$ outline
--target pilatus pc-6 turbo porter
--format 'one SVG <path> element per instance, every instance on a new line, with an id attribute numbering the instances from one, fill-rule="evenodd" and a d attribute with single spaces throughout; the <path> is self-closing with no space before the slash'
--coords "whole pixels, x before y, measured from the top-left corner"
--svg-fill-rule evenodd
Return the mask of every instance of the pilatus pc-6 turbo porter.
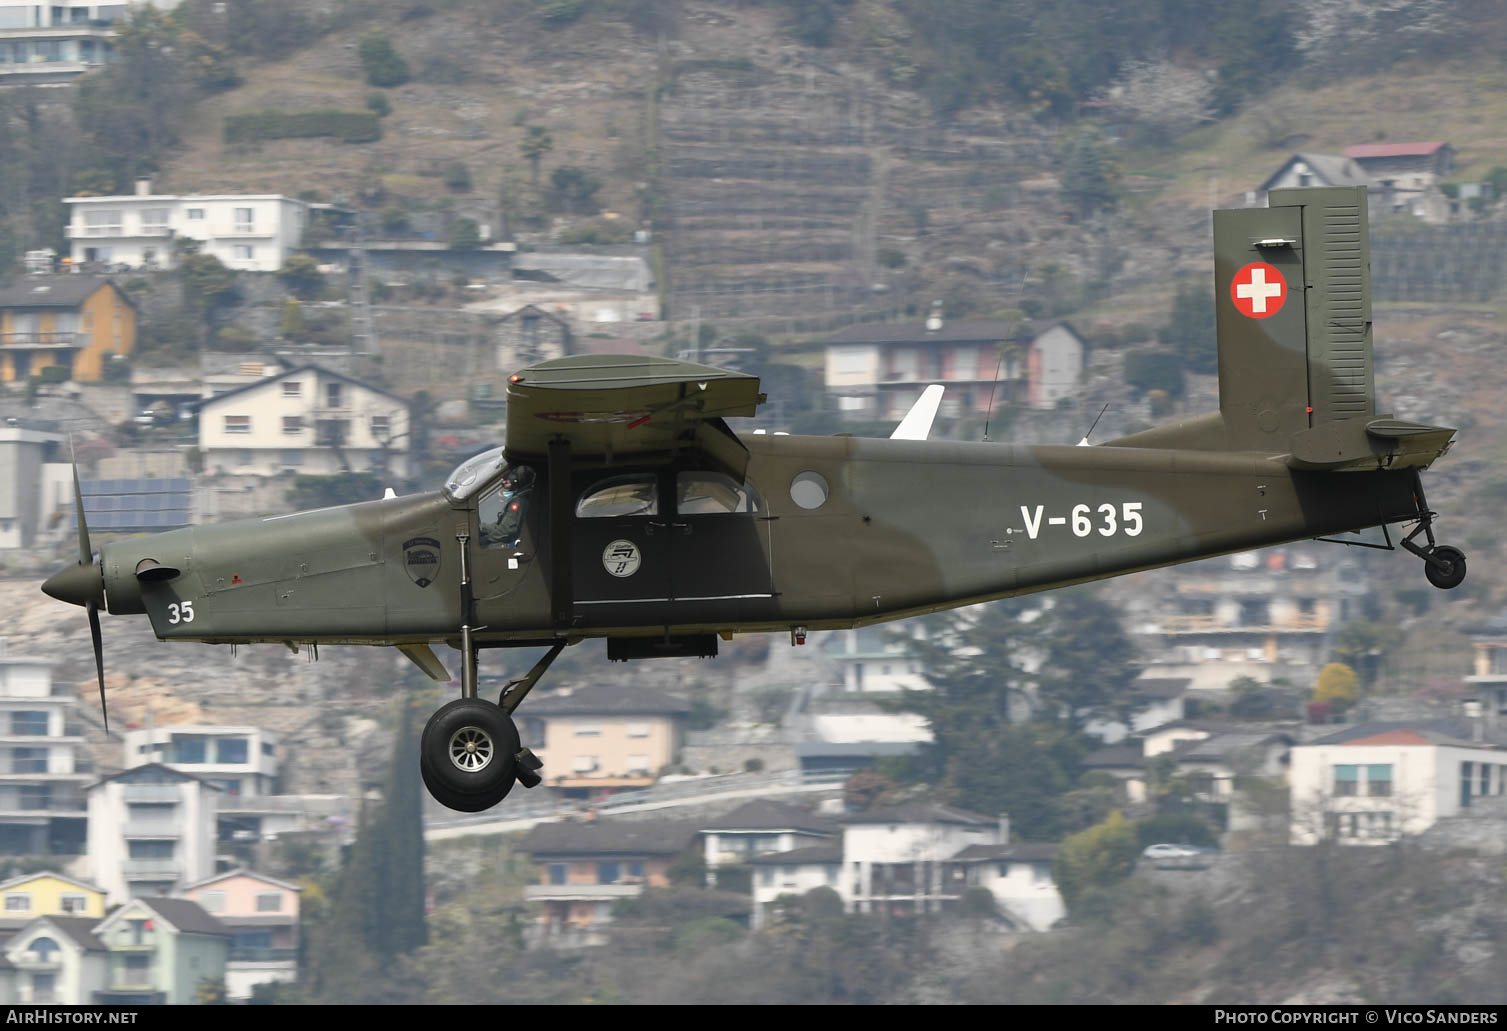
<path id="1" fill-rule="evenodd" d="M 431 794 L 450 808 L 477 812 L 497 804 L 517 782 L 540 784 L 540 762 L 521 742 L 512 715 L 564 647 L 590 637 L 606 638 L 609 660 L 713 655 L 732 634 L 781 631 L 802 644 L 807 632 L 859 626 L 1243 550 L 1373 528 L 1412 524 L 1400 545 L 1423 560 L 1430 583 L 1452 589 L 1466 576 L 1462 552 L 1436 543 L 1419 473 L 1448 449 L 1455 431 L 1375 414 L 1364 189 L 1273 189 L 1268 207 L 1214 213 L 1220 411 L 1093 446 L 1031 446 L 926 440 L 940 388 L 931 386 L 891 439 L 735 434 L 723 419 L 752 416 L 763 399 L 756 377 L 678 361 L 630 356 L 575 356 L 541 363 L 510 377 L 505 444 L 464 462 L 441 490 L 271 518 L 185 528 L 106 544 L 95 555 L 79 518 L 80 560 L 43 584 L 48 595 L 87 607 L 104 702 L 98 611 L 147 615 L 159 640 L 218 644 L 281 643 L 293 649 L 327 643 L 395 646 L 438 681 L 450 678 L 431 646 L 440 641 L 460 651 L 460 696 L 435 711 L 422 732 L 420 767 Z M 480 649 L 548 647 L 546 654 L 494 702 L 477 696 L 477 660 Z"/>

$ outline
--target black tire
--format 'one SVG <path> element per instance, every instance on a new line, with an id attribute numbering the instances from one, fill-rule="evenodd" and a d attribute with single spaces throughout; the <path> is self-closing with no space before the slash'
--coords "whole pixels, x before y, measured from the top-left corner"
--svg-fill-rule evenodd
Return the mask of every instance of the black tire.
<path id="1" fill-rule="evenodd" d="M 515 757 L 521 746 L 518 732 L 510 716 L 496 704 L 480 699 L 458 699 L 447 704 L 434 713 L 426 724 L 420 741 L 421 773 L 427 773 L 426 783 L 438 801 L 453 808 L 460 808 L 445 799 L 467 798 L 477 802 L 491 799 L 479 808 L 488 808 L 506 795 L 515 781 L 516 767 Z"/>
<path id="2" fill-rule="evenodd" d="M 509 794 L 513 785 L 511 780 L 490 794 L 472 795 L 461 794 L 449 790 L 435 780 L 421 755 L 420 764 L 420 773 L 426 788 L 434 799 L 442 805 L 455 811 L 471 813 L 481 812 L 493 807 Z"/>
<path id="3" fill-rule="evenodd" d="M 1425 562 L 1425 573 L 1428 580 L 1435 587 L 1441 589 L 1453 589 L 1465 580 L 1467 570 L 1465 556 L 1459 549 L 1449 546 L 1440 546 L 1433 549 L 1430 556 L 1430 561 Z"/>

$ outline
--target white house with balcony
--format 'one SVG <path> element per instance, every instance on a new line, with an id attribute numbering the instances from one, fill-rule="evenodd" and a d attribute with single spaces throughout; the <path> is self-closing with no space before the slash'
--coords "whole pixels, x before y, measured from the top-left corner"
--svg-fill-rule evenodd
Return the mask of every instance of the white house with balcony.
<path id="1" fill-rule="evenodd" d="M 0 954 L 10 969 L 2 971 L 12 977 L 0 979 L 0 984 L 7 988 L 0 1000 L 9 1004 L 85 1005 L 93 1002 L 93 993 L 104 988 L 107 980 L 107 949 L 94 932 L 101 918 L 48 915 L 32 920 L 6 941 Z"/>
<path id="2" fill-rule="evenodd" d="M 140 896 L 164 896 L 177 893 L 186 885 L 203 880 L 215 872 L 216 828 L 220 789 L 206 780 L 156 763 L 129 769 L 93 784 L 88 790 L 88 852 L 92 880 L 107 892 L 107 904 L 112 906 Z"/>
<path id="3" fill-rule="evenodd" d="M 63 86 L 90 70 L 112 62 L 115 25 L 133 9 L 152 5 L 163 11 L 177 7 L 180 0 L 119 0 L 113 3 L 36 3 L 31 0 L 0 0 L 0 86 Z"/>
<path id="4" fill-rule="evenodd" d="M 73 722 L 74 698 L 52 692 L 52 662 L 45 658 L 10 654 L 0 640 L 0 852 L 15 854 L 77 854 L 83 850 L 85 835 L 84 785 L 93 779 L 89 761 L 81 751 L 85 742 L 82 728 Z"/>
<path id="5" fill-rule="evenodd" d="M 128 769 L 155 763 L 205 779 L 223 791 L 221 808 L 231 799 L 277 794 L 280 737 L 274 732 L 247 725 L 167 725 L 146 729 L 128 730 L 124 736 L 124 767 Z"/>
<path id="6" fill-rule="evenodd" d="M 141 179 L 134 195 L 76 196 L 63 199 L 70 211 L 68 229 L 72 264 L 98 263 L 135 268 L 172 269 L 176 262 L 175 243 L 180 240 L 195 241 L 199 252 L 216 256 L 226 267 L 241 271 L 276 272 L 298 248 L 309 216 L 306 202 L 280 195 L 152 194 L 150 180 Z"/>
<path id="7" fill-rule="evenodd" d="M 316 365 L 306 365 L 215 396 L 200 405 L 199 438 L 205 472 L 268 476 L 286 472 L 328 476 L 346 471 L 384 473 L 403 479 L 409 474 L 410 424 L 409 402 L 394 394 Z"/>
<path id="8" fill-rule="evenodd" d="M 1356 725 L 1290 749 L 1291 820 L 1290 839 L 1294 844 L 1313 844 L 1325 838 L 1349 844 L 1379 844 L 1426 830 L 1441 819 L 1468 815 L 1477 799 L 1507 794 L 1507 747 L 1480 739 L 1478 724 L 1460 719 L 1409 723 L 1370 723 Z"/>
<path id="9" fill-rule="evenodd" d="M 943 805 L 915 804 L 880 808 L 843 817 L 841 841 L 753 858 L 753 926 L 766 926 L 779 896 L 803 894 L 817 887 L 830 887 L 842 900 L 847 911 L 901 916 L 945 912 L 956 908 L 971 888 L 988 890 L 1000 915 L 1021 930 L 1046 930 L 1062 917 L 1066 910 L 1050 873 L 1055 844 L 1010 843 L 1008 819 L 995 819 Z"/>

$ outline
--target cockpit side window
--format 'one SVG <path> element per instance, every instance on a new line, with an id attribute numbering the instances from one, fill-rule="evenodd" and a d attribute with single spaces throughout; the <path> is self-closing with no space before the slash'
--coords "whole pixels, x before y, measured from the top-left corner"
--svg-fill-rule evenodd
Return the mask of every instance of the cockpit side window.
<path id="1" fill-rule="evenodd" d="M 602 518 L 658 515 L 657 477 L 652 474 L 638 474 L 613 478 L 596 483 L 582 495 L 576 507 L 576 517 L 581 518 Z"/>
<path id="2" fill-rule="evenodd" d="M 702 471 L 685 471 L 677 475 L 677 515 L 751 514 L 760 511 L 762 504 L 757 492 L 750 484 L 740 483 L 721 473 Z"/>
<path id="3" fill-rule="evenodd" d="M 447 481 L 444 490 L 445 495 L 452 501 L 464 501 L 489 484 L 497 471 L 503 468 L 505 462 L 502 447 L 497 447 L 469 458 L 454 470 Z"/>
<path id="4" fill-rule="evenodd" d="M 520 544 L 536 474 L 530 466 L 510 466 L 505 469 L 500 483 L 478 502 L 479 537 L 485 548 L 513 548 Z"/>

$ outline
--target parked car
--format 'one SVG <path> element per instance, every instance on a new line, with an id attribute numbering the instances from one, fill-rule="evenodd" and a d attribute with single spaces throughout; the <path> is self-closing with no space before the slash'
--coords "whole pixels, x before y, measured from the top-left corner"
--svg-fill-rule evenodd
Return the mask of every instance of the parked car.
<path id="1" fill-rule="evenodd" d="M 1142 853 L 1143 858 L 1154 860 L 1192 858 L 1202 854 L 1205 850 L 1195 846 L 1183 844 L 1159 843 L 1146 847 Z"/>

